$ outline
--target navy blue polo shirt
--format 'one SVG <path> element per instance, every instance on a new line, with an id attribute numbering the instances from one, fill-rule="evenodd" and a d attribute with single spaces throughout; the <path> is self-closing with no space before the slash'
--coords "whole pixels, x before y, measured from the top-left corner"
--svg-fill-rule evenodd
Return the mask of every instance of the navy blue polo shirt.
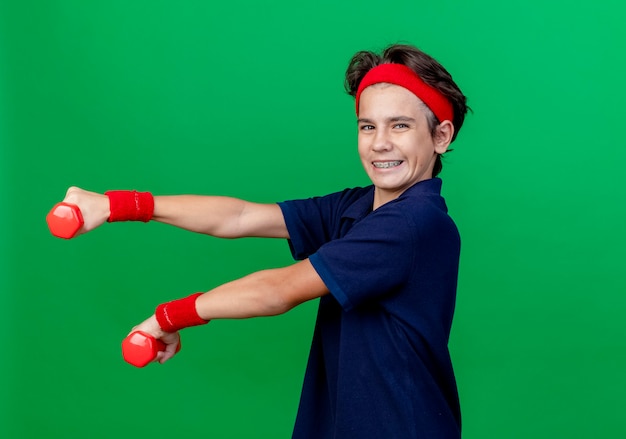
<path id="1" fill-rule="evenodd" d="M 432 438 L 443 439 L 460 437 L 460 411 L 457 390 L 448 348 L 448 342 L 454 310 L 461 240 L 441 195 L 441 179 L 435 178 L 417 183 L 396 199 L 372 211 L 374 187 L 348 189 L 327 196 L 279 203 L 290 234 L 289 244 L 295 259 L 309 259 L 331 293 L 321 299 L 293 437 L 297 439 L 354 438 L 364 439 L 411 438 Z"/>

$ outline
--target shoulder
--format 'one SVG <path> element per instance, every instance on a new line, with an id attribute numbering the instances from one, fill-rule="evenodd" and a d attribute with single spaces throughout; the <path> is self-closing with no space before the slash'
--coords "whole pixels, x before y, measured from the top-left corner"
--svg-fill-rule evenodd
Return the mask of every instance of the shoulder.
<path id="1" fill-rule="evenodd" d="M 440 220 L 443 218 L 450 218 L 448 214 L 448 208 L 444 199 L 441 194 L 442 181 L 438 178 L 434 178 L 417 183 L 406 191 L 399 197 L 391 203 L 389 207 L 396 207 L 412 217 L 424 220 Z"/>
<path id="2" fill-rule="evenodd" d="M 349 188 L 322 196 L 314 196 L 307 198 L 289 200 L 278 203 L 285 214 L 288 215 L 292 212 L 298 212 L 302 214 L 313 214 L 316 212 L 326 215 L 340 215 L 357 205 L 359 206 L 363 204 L 371 206 L 371 200 L 373 200 L 373 186 L 359 187 Z"/>
<path id="3" fill-rule="evenodd" d="M 281 202 L 279 204 L 283 205 L 287 204 L 300 203 L 327 204 L 330 203 L 346 203 L 348 204 L 365 196 L 369 193 L 373 192 L 373 186 L 369 186 L 365 187 L 360 187 L 346 188 L 342 190 L 328 194 L 319 196 L 313 196 L 306 198 L 294 199 Z"/>
<path id="4" fill-rule="evenodd" d="M 385 204 L 375 211 L 376 216 L 389 227 L 393 227 L 396 233 L 402 231 L 420 241 L 445 238 L 459 240 L 458 230 L 454 221 L 450 216 L 444 199 L 437 190 L 430 190 L 426 185 L 419 188 L 415 185 L 395 200 Z"/>

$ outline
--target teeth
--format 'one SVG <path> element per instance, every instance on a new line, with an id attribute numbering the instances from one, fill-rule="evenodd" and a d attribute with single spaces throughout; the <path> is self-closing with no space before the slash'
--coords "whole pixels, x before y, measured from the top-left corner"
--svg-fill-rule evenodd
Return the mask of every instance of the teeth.
<path id="1" fill-rule="evenodd" d="M 373 166 L 377 168 L 389 168 L 397 166 L 401 164 L 403 162 L 401 161 L 390 161 L 388 162 L 373 162 Z"/>

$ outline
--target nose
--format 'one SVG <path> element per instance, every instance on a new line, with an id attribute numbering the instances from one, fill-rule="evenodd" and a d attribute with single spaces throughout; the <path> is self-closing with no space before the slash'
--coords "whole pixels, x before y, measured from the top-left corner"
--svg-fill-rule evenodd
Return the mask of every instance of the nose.
<path id="1" fill-rule="evenodd" d="M 372 150 L 377 152 L 390 150 L 393 147 L 390 137 L 386 131 L 382 129 L 377 130 L 372 143 Z"/>

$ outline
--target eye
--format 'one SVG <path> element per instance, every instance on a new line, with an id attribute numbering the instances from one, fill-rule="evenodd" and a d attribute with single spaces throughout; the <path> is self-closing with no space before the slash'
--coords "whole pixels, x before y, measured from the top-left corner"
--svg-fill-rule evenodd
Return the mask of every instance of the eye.
<path id="1" fill-rule="evenodd" d="M 410 128 L 408 127 L 410 126 L 405 123 L 398 123 L 394 125 L 394 128 L 405 129 Z"/>
<path id="2" fill-rule="evenodd" d="M 372 125 L 362 125 L 358 128 L 362 131 L 370 131 L 374 129 L 374 126 Z"/>

